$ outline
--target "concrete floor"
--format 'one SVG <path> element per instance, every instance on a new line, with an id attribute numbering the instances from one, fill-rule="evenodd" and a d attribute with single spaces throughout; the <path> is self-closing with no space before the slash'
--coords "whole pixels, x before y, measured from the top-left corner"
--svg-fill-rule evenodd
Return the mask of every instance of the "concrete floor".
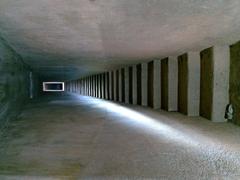
<path id="1" fill-rule="evenodd" d="M 126 106 L 108 101 L 73 95 L 67 95 L 59 97 L 45 97 L 26 106 L 19 118 L 12 122 L 0 139 L 0 179 L 123 179 L 192 179 L 240 179 L 240 127 L 227 123 L 216 124 L 201 118 L 190 118 L 178 113 L 170 113 L 163 111 L 155 111 L 148 108 L 130 105 Z"/>

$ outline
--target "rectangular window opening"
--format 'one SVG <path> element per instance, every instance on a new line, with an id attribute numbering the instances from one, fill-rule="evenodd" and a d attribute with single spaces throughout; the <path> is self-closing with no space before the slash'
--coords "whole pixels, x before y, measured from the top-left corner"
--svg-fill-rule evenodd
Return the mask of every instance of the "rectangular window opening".
<path id="1" fill-rule="evenodd" d="M 64 82 L 43 82 L 43 91 L 46 92 L 61 92 L 65 91 L 65 86 Z"/>

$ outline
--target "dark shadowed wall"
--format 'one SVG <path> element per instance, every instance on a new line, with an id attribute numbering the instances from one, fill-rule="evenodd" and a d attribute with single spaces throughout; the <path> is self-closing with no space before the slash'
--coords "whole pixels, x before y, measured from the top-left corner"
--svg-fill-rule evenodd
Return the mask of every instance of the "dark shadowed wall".
<path id="1" fill-rule="evenodd" d="M 240 42 L 239 42 L 231 46 L 230 47 L 230 102 L 233 106 L 235 112 L 234 113 L 233 122 L 239 125 L 240 125 Z"/>

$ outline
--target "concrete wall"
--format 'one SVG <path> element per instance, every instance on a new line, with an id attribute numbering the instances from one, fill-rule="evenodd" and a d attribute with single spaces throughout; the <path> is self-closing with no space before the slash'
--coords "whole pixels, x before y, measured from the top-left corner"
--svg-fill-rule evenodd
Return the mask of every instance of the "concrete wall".
<path id="1" fill-rule="evenodd" d="M 28 100 L 30 96 L 30 69 L 23 63 L 22 59 L 8 44 L 4 39 L 0 38 L 0 130 L 5 127 L 10 119 L 16 118 L 24 102 Z M 35 82 L 32 83 L 35 84 Z"/>
<path id="2" fill-rule="evenodd" d="M 230 85 L 230 102 L 233 106 L 234 110 L 233 120 L 232 121 L 236 124 L 240 125 L 240 79 L 239 81 L 240 74 L 240 42 L 238 42 L 230 46 Z"/>

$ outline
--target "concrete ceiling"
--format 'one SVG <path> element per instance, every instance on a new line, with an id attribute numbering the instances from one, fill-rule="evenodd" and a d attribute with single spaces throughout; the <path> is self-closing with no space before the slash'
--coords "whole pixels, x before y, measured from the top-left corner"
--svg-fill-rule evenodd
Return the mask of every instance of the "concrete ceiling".
<path id="1" fill-rule="evenodd" d="M 229 44 L 234 42 L 240 40 L 240 0 L 0 0 L 0 33 L 13 47 L 23 57 L 24 61 L 43 74 L 64 79 L 75 78 L 81 75 L 86 75 L 90 73 L 98 72 L 128 64 L 132 64 L 171 55 L 178 55 L 187 51 L 194 50 L 199 50 L 213 45 L 224 44 Z"/>

